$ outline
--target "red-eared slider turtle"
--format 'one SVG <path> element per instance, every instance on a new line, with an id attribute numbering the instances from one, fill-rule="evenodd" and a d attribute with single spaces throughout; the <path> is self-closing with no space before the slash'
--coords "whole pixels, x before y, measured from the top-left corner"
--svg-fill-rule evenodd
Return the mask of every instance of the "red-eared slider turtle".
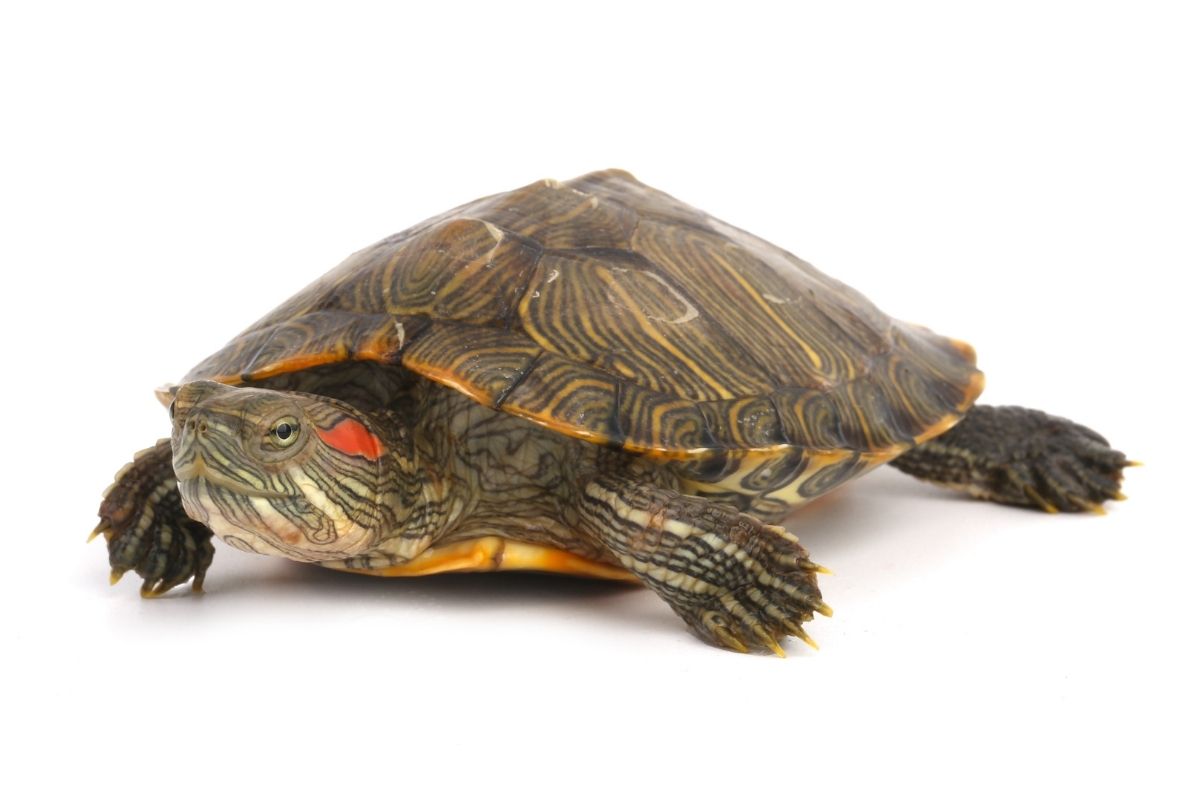
<path id="1" fill-rule="evenodd" d="M 818 571 L 794 535 L 775 525 L 792 509 L 883 463 L 989 500 L 1050 510 L 1091 510 L 1118 494 L 1126 458 L 1089 429 L 1035 410 L 973 406 L 984 385 L 971 347 L 885 315 L 860 294 L 784 251 L 640 183 L 624 171 L 604 171 L 564 183 L 546 181 L 470 203 L 361 250 L 233 339 L 161 395 L 173 421 L 172 437 L 137 455 L 106 493 L 100 512 L 114 580 L 131 568 L 144 578 L 143 594 L 154 597 L 190 579 L 198 589 L 212 558 L 211 533 L 240 549 L 374 575 L 417 575 L 456 570 L 534 569 L 640 581 L 657 592 L 704 640 L 726 648 L 781 650 L 777 641 L 826 608 L 814 579 Z"/>

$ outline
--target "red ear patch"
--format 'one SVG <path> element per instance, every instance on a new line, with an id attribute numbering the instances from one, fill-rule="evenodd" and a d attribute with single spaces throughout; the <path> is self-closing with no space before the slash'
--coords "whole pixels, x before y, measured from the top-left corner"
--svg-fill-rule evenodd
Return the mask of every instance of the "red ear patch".
<path id="1" fill-rule="evenodd" d="M 383 443 L 361 423 L 353 419 L 345 418 L 330 429 L 315 427 L 316 432 L 320 439 L 331 447 L 347 455 L 364 457 L 370 460 L 378 460 L 385 450 Z"/>

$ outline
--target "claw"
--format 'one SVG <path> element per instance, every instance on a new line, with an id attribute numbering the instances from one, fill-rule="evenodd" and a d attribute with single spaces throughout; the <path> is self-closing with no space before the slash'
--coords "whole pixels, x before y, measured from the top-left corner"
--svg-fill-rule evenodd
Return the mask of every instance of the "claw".
<path id="1" fill-rule="evenodd" d="M 826 617 L 833 617 L 833 609 L 822 601 L 817 601 L 814 605 L 814 610 L 822 615 Z"/>
<path id="2" fill-rule="evenodd" d="M 1116 491 L 1113 495 L 1113 499 L 1117 501 L 1123 501 L 1128 499 L 1126 495 L 1120 491 Z"/>
<path id="3" fill-rule="evenodd" d="M 1106 511 L 1100 503 L 1094 503 L 1073 494 L 1066 494 L 1067 499 L 1076 505 L 1081 509 L 1091 512 L 1098 515 L 1105 515 Z"/>
<path id="4" fill-rule="evenodd" d="M 723 626 L 716 626 L 711 629 L 714 635 L 723 642 L 726 647 L 742 653 L 747 653 L 748 649 L 746 645 Z"/>
<path id="5" fill-rule="evenodd" d="M 170 587 L 165 587 L 160 579 L 147 579 L 143 584 L 140 590 L 141 597 L 145 599 L 153 599 L 163 596 L 168 591 Z"/>
<path id="6" fill-rule="evenodd" d="M 776 639 L 760 625 L 753 625 L 752 630 L 762 644 L 772 651 L 775 655 L 782 658 L 786 658 L 787 654 Z"/>
<path id="7" fill-rule="evenodd" d="M 803 629 L 799 629 L 797 633 L 793 634 L 798 638 L 801 639 L 804 643 L 815 650 L 820 650 L 818 643 L 807 634 Z"/>
<path id="8" fill-rule="evenodd" d="M 1145 466 L 1144 462 L 1135 460 L 1127 460 L 1121 465 L 1124 467 L 1141 467 Z"/>
<path id="9" fill-rule="evenodd" d="M 102 534 L 109 534 L 107 533 L 113 529 L 110 521 L 102 518 L 89 535 L 87 540 L 89 543 Z"/>
<path id="10" fill-rule="evenodd" d="M 1058 513 L 1059 509 L 1047 500 L 1034 489 L 1027 485 L 1024 489 L 1026 495 L 1037 504 L 1047 513 Z"/>
<path id="11" fill-rule="evenodd" d="M 121 579 L 127 570 L 119 568 L 113 568 L 110 573 L 110 585 L 116 585 Z"/>
<path id="12" fill-rule="evenodd" d="M 829 575 L 833 574 L 828 568 L 804 558 L 797 558 L 795 561 L 795 567 L 808 572 L 814 572 L 820 574 L 825 574 Z"/>
<path id="13" fill-rule="evenodd" d="M 784 619 L 781 623 L 788 633 L 801 640 L 806 644 L 815 650 L 819 650 L 819 645 L 803 629 L 800 624 Z"/>

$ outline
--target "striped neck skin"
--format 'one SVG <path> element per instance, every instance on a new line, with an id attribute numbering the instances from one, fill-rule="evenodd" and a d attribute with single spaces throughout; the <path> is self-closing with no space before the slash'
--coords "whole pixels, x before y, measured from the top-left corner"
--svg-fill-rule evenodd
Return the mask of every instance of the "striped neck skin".
<path id="1" fill-rule="evenodd" d="M 396 442 L 405 439 L 398 431 L 382 431 L 379 423 L 340 401 L 301 393 L 230 387 L 205 380 L 180 386 L 172 403 L 174 468 L 186 512 L 231 545 L 243 550 L 309 562 L 348 558 L 373 549 L 381 538 L 402 527 L 409 512 L 399 503 L 398 470 L 409 460 L 396 451 Z"/>

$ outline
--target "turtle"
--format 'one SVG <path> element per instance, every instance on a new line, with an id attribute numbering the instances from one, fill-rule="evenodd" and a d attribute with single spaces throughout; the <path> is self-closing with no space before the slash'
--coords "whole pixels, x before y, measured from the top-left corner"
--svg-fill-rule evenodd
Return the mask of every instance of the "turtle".
<path id="1" fill-rule="evenodd" d="M 189 581 L 199 592 L 213 557 L 212 535 L 238 549 L 374 576 L 415 576 L 454 571 L 537 570 L 642 583 L 658 594 L 704 642 L 736 651 L 785 652 L 779 642 L 790 635 L 813 644 L 803 627 L 816 613 L 831 614 L 816 582 L 823 569 L 780 522 L 794 509 L 883 464 L 986 500 L 1048 511 L 1098 510 L 1120 493 L 1126 457 L 1090 428 L 1033 409 L 977 405 L 984 383 L 972 346 L 886 315 L 858 292 L 776 246 L 713 217 L 618 170 L 605 170 L 564 182 L 546 180 L 462 205 L 357 252 L 250 326 L 159 394 L 171 421 L 171 436 L 136 454 L 105 492 L 94 535 L 106 537 L 113 584 L 130 569 L 143 578 L 142 596 L 155 598 Z"/>

